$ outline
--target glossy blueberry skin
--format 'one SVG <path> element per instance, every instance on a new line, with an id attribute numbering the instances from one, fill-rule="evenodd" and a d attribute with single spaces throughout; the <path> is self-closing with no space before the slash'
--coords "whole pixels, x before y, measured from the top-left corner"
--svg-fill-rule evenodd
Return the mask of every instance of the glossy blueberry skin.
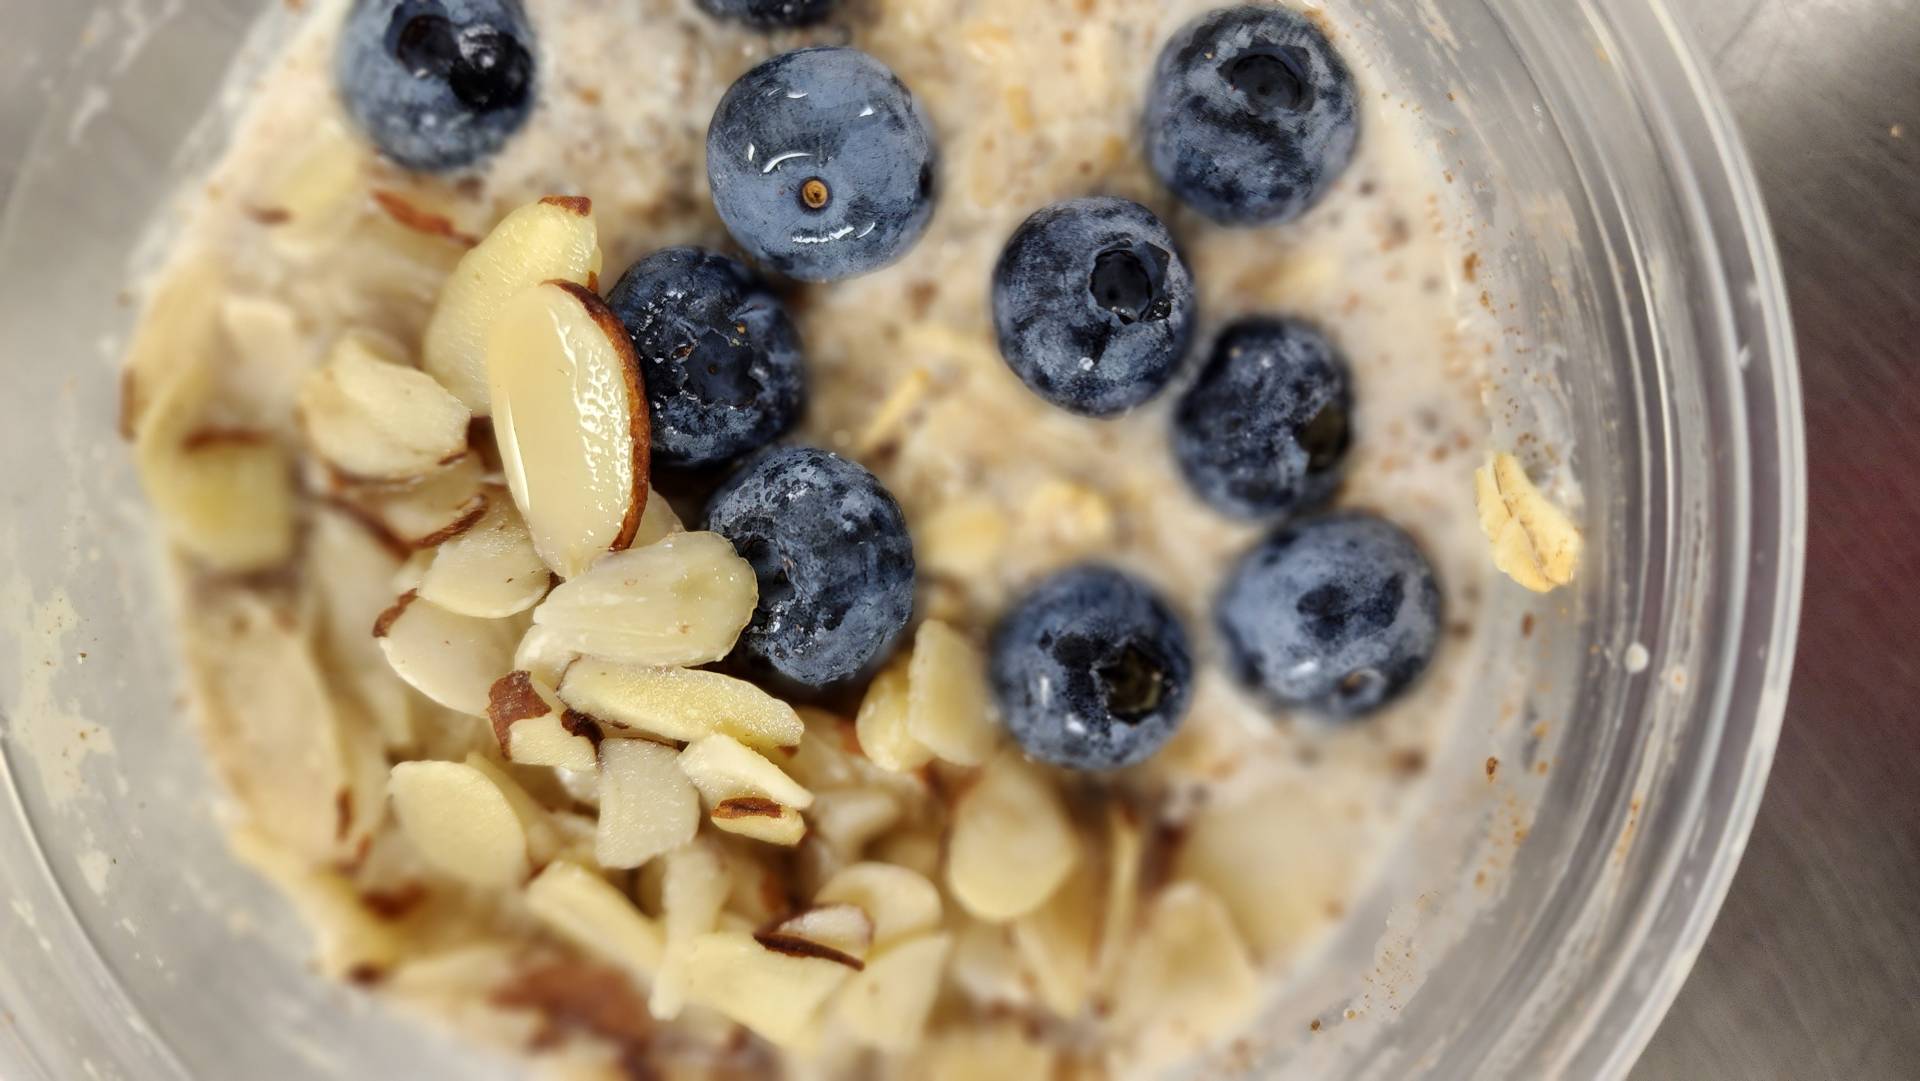
<path id="1" fill-rule="evenodd" d="M 1180 726 L 1191 696 L 1192 660 L 1186 632 L 1161 599 L 1143 583 L 1111 567 L 1094 565 L 1071 568 L 1046 579 L 1019 601 L 997 626 L 990 647 L 990 681 L 1008 730 L 1030 756 L 1068 769 L 1109 770 L 1140 763 L 1161 748 Z"/>
<path id="2" fill-rule="evenodd" d="M 762 265 L 799 280 L 830 281 L 867 273 L 897 260 L 922 235 L 932 214 L 936 149 L 928 122 L 913 95 L 884 64 L 852 48 L 820 46 L 774 56 L 743 75 L 724 95 L 707 130 L 708 175 L 715 206 L 737 243 Z"/>
<path id="3" fill-rule="evenodd" d="M 336 87 L 348 115 L 386 157 L 411 170 L 442 173 L 472 166 L 496 152 L 526 121 L 535 103 L 535 36 L 519 0 L 354 0 L 343 26 L 334 57 Z"/>
<path id="4" fill-rule="evenodd" d="M 839 0 L 697 0 L 698 6 L 715 17 L 741 22 L 753 27 L 767 30 L 806 26 L 819 23 L 829 16 L 838 5 Z"/>
<path id="5" fill-rule="evenodd" d="M 813 448 L 780 448 L 750 461 L 715 494 L 706 511 L 706 528 L 725 536 L 754 568 L 759 582 L 759 602 L 735 649 L 735 656 L 806 690 L 825 690 L 869 673 L 890 651 L 912 614 L 916 565 L 905 519 L 897 502 L 862 465 Z"/>
<path id="6" fill-rule="evenodd" d="M 1350 162 L 1358 135 L 1357 94 L 1349 69 L 1318 28 L 1303 15 L 1279 6 L 1237 6 L 1202 15 L 1174 35 L 1159 57 L 1148 97 L 1144 126 L 1149 162 L 1164 183 L 1184 202 L 1222 224 L 1278 223 L 1296 218 L 1317 201 Z"/>
<path id="7" fill-rule="evenodd" d="M 1284 528 L 1259 543 L 1234 567 L 1219 596 L 1214 614 L 1235 676 L 1280 705 L 1308 707 L 1336 718 L 1359 717 L 1396 699 L 1425 670 L 1438 644 L 1441 627 L 1441 596 L 1431 565 L 1416 543 L 1395 525 L 1371 516 L 1340 515 Z"/>
<path id="8" fill-rule="evenodd" d="M 797 333 L 783 305 L 745 265 L 726 256 L 692 247 L 675 247 L 653 253 L 631 267 L 608 294 L 607 303 L 623 323 L 639 357 L 651 414 L 653 463 L 671 468 L 691 469 L 719 465 L 769 444 L 793 426 L 804 408 L 806 392 L 803 354 Z"/>
<path id="9" fill-rule="evenodd" d="M 1351 438 L 1352 398 L 1348 366 L 1326 338 L 1308 324 L 1293 320 L 1258 317 L 1238 321 L 1222 331 L 1199 378 L 1182 396 L 1174 412 L 1172 440 L 1175 455 L 1190 486 L 1218 511 L 1244 518 L 1279 517 L 1324 505 L 1339 487 Z"/>
<path id="10" fill-rule="evenodd" d="M 1012 370 L 1034 391 L 1056 406 L 1087 416 L 1109 416 L 1141 404 L 1165 388 L 1191 342 L 1195 306 L 1193 281 L 1166 229 L 1151 210 L 1119 198 L 1095 197 L 1063 202 L 1034 213 L 1011 236 L 995 269 L 992 294 L 994 319 L 1001 352 Z"/>

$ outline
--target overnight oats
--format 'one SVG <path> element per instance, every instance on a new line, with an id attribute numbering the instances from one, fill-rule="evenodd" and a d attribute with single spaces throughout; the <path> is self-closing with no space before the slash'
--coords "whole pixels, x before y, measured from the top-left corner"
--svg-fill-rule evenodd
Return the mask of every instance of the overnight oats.
<path id="1" fill-rule="evenodd" d="M 206 750 L 232 799 L 235 850 L 299 906 L 321 970 L 527 1054 L 551 1077 L 1094 1078 L 1148 1075 L 1234 1042 L 1358 903 L 1419 805 L 1427 766 L 1472 695 L 1464 673 L 1493 566 L 1540 590 L 1572 576 L 1579 540 L 1511 457 L 1490 457 L 1482 382 L 1502 345 L 1436 140 L 1366 57 L 1362 4 L 1228 6 L 1197 0 L 632 0 L 338 0 L 307 5 L 284 47 L 245 79 L 229 149 L 182 209 L 126 359 L 124 425 L 177 570 L 179 635 Z"/>

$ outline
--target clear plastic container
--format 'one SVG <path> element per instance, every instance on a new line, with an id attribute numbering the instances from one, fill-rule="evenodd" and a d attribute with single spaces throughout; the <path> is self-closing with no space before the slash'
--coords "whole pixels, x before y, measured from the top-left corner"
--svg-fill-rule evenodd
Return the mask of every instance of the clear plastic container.
<path id="1" fill-rule="evenodd" d="M 1802 428 L 1784 298 L 1763 211 L 1726 114 L 1663 0 L 1378 0 L 1360 28 L 1431 122 L 1485 223 L 1486 260 L 1539 350 L 1531 360 L 1553 393 L 1499 388 L 1530 422 L 1570 433 L 1590 558 L 1580 580 L 1531 632 L 1489 634 L 1477 663 L 1490 703 L 1517 691 L 1516 715 L 1460 724 L 1440 769 L 1464 777 L 1483 756 L 1505 764 L 1502 784 L 1434 784 L 1427 817 L 1337 939 L 1304 964 L 1255 1036 L 1197 1073 L 1319 1078 L 1611 1078 L 1624 1074 L 1679 988 L 1726 890 L 1758 803 L 1781 716 L 1799 600 L 1804 506 Z M 302 931 L 282 899 L 227 856 L 179 686 L 148 522 L 115 429 L 117 347 L 133 313 L 118 293 L 144 224 L 217 150 L 220 125 L 199 126 L 236 58 L 269 42 L 282 15 L 257 28 L 255 0 L 77 1 L 12 12 L 0 50 L 0 92 L 48 106 L 35 132 L 0 114 L 0 167 L 14 166 L 0 228 L 0 320 L 9 347 L 0 440 L 0 719 L 5 729 L 0 840 L 0 1074 L 14 1081 L 503 1076 L 513 1069 L 309 974 Z"/>

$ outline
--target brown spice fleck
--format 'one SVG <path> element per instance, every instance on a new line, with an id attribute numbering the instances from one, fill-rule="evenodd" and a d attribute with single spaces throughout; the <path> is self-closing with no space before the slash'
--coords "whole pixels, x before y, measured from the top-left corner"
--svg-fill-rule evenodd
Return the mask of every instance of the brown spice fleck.
<path id="1" fill-rule="evenodd" d="M 292 215 L 287 209 L 279 207 L 265 207 L 249 206 L 243 209 L 246 216 L 258 224 L 268 227 L 283 225 L 292 220 Z"/>
<path id="2" fill-rule="evenodd" d="M 1498 758 L 1490 755 L 1486 760 L 1485 767 L 1486 776 L 1490 779 L 1494 778 L 1500 764 Z"/>
<path id="3" fill-rule="evenodd" d="M 1426 770 L 1428 762 L 1427 755 L 1423 750 L 1415 748 L 1404 748 L 1393 751 L 1389 757 L 1389 766 L 1396 775 L 1407 778 L 1415 777 Z"/>
<path id="4" fill-rule="evenodd" d="M 1310 1031 L 1318 1032 L 1322 1027 L 1321 1020 L 1315 1019 L 1310 1022 L 1309 1027 Z"/>
<path id="5" fill-rule="evenodd" d="M 1479 253 L 1468 253 L 1463 260 L 1462 270 L 1465 280 L 1469 282 L 1477 281 L 1480 258 Z"/>
<path id="6" fill-rule="evenodd" d="M 1533 631 L 1535 622 L 1533 614 L 1531 612 L 1523 614 L 1521 624 L 1521 631 L 1522 637 L 1530 637 Z"/>

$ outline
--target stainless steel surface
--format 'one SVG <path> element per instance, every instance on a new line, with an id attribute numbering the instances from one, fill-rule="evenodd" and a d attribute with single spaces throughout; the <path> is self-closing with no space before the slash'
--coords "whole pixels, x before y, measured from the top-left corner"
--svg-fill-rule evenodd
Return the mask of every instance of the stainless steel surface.
<path id="1" fill-rule="evenodd" d="M 1707 53 L 1746 138 L 1778 235 L 1794 312 L 1809 421 L 1810 495 L 1808 570 L 1800 644 L 1787 720 L 1759 819 L 1729 897 L 1695 970 L 1633 1075 L 1634 1081 L 1907 1081 L 1920 1073 L 1920 708 L 1920 129 L 1920 3 L 1915 0 L 1675 0 Z"/>

